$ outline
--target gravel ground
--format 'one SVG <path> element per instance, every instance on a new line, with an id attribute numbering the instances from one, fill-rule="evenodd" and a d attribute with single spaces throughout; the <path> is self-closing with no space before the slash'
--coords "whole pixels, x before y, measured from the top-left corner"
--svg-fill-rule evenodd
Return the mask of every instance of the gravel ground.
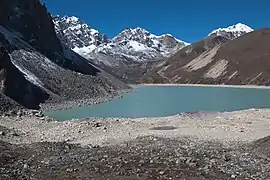
<path id="1" fill-rule="evenodd" d="M 28 145 L 11 145 L 0 141 L 0 180 L 21 179 L 51 180 L 59 179 L 63 180 L 86 179 L 95 179 L 99 180 L 110 179 L 114 180 L 157 179 L 188 179 L 192 180 L 201 179 L 270 179 L 270 159 L 259 154 L 253 146 L 253 144 L 233 144 L 230 146 L 225 146 L 217 142 L 200 142 L 192 138 L 172 139 L 148 136 L 150 137 L 140 137 L 126 145 L 117 145 L 100 147 L 96 146 L 87 146 L 83 147 L 65 143 L 35 143 Z"/>
<path id="2" fill-rule="evenodd" d="M 270 179 L 270 109 L 252 109 L 243 111 L 224 113 L 186 113 L 176 116 L 156 118 L 144 118 L 134 119 L 114 118 L 102 119 L 98 118 L 84 119 L 75 121 L 57 122 L 47 117 L 0 117 L 0 179 L 119 179 L 248 179 Z"/>

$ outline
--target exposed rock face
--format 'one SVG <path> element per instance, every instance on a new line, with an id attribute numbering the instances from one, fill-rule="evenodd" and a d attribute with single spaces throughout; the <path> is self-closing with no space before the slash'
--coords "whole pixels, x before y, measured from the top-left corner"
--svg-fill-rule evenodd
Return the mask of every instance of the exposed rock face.
<path id="1" fill-rule="evenodd" d="M 269 45 L 270 37 L 270 28 L 266 29 L 261 29 L 244 35 L 233 40 L 229 40 L 223 36 L 211 36 L 202 41 L 194 44 L 181 50 L 162 64 L 157 66 L 143 77 L 143 82 L 191 83 L 218 84 L 241 84 L 266 85 L 270 85 L 270 77 L 268 72 L 270 53 Z"/>
<path id="2" fill-rule="evenodd" d="M 62 44 L 63 44 L 70 48 L 75 50 L 75 51 L 80 49 L 81 48 L 89 48 L 89 50 L 96 48 L 99 45 L 107 42 L 107 38 L 106 35 L 101 34 L 96 30 L 92 28 L 86 24 L 78 18 L 73 16 L 71 17 L 66 16 L 62 18 L 59 16 L 54 16 L 53 19 L 55 27 L 56 32 L 59 39 L 61 40 Z"/>
<path id="3" fill-rule="evenodd" d="M 51 15 L 47 11 L 45 6 L 41 4 L 39 0 L 2 0 L 0 10 L 1 13 L 0 24 L 7 28 L 8 28 L 20 33 L 25 41 L 38 50 L 42 53 L 46 54 L 50 54 L 52 52 L 61 52 L 62 48 L 61 44 L 59 40 L 56 36 L 54 29 L 54 25 L 52 21 Z"/>
<path id="4" fill-rule="evenodd" d="M 61 56 L 66 52 L 66 49 L 62 47 L 61 41 L 57 38 L 55 31 L 54 26 L 51 15 L 47 11 L 46 7 L 41 4 L 39 0 L 27 0 L 23 1 L 19 0 L 4 0 L 3 5 L 0 9 L 4 18 L 0 19 L 0 25 L 1 25 L 9 30 L 35 49 L 42 54 L 47 57 L 60 66 L 71 70 L 83 73 L 90 72 L 87 70 L 83 70 L 83 68 L 71 59 L 72 60 L 66 60 L 68 59 Z M 96 71 L 92 67 L 90 71 Z M 90 68 L 90 66 L 87 67 Z"/>
<path id="5" fill-rule="evenodd" d="M 0 88 L 2 93 L 7 96 L 21 104 L 25 107 L 30 109 L 37 109 L 39 108 L 39 104 L 44 102 L 49 97 L 47 93 L 38 87 L 32 84 L 25 79 L 23 75 L 11 62 L 10 57 L 8 53 L 8 51 L 5 47 L 5 46 L 0 43 Z"/>

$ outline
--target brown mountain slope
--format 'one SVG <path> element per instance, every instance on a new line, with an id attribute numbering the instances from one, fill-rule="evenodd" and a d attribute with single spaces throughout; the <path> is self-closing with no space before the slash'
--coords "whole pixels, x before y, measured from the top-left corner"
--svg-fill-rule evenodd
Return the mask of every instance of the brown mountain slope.
<path id="1" fill-rule="evenodd" d="M 156 67 L 143 76 L 142 82 L 157 83 L 193 83 L 216 84 L 246 84 L 265 85 L 269 85 L 270 75 L 270 28 L 265 29 L 261 29 L 242 36 L 234 40 L 223 43 L 220 40 L 219 43 L 214 43 L 216 37 L 210 37 L 198 43 L 196 43 L 191 47 L 187 47 L 180 51 L 174 56 L 170 58 L 160 67 Z M 211 46 L 203 45 L 207 48 L 203 48 L 202 42 L 208 42 L 212 42 Z M 202 49 L 202 51 L 198 50 Z"/>
<path id="2" fill-rule="evenodd" d="M 208 51 L 219 45 L 228 41 L 228 40 L 230 40 L 220 36 L 211 36 L 209 37 L 182 49 L 175 54 L 164 62 L 163 62 L 159 64 L 143 76 L 142 81 L 142 82 L 155 83 L 166 83 L 170 82 L 172 83 L 177 81 L 178 74 L 179 75 L 185 73 L 184 69 L 180 68 L 185 65 L 191 61 L 195 58 L 200 56 L 200 55 L 204 56 Z"/>

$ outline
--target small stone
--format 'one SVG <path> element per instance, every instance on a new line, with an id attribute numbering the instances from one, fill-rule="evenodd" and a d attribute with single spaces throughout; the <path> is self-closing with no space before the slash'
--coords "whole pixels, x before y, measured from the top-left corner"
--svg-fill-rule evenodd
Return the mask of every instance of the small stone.
<path id="1" fill-rule="evenodd" d="M 97 145 L 93 145 L 92 148 L 99 148 L 101 146 Z"/>
<path id="2" fill-rule="evenodd" d="M 102 124 L 100 123 L 95 123 L 93 126 L 97 128 L 102 126 Z"/>
<path id="3" fill-rule="evenodd" d="M 159 174 L 162 175 L 166 173 L 164 171 L 160 171 Z"/>
<path id="4" fill-rule="evenodd" d="M 24 164 L 23 167 L 24 169 L 28 169 L 30 167 L 26 164 Z"/>
<path id="5" fill-rule="evenodd" d="M 188 157 L 185 163 L 190 167 L 196 167 L 197 165 L 197 163 L 195 159 Z"/>
<path id="6" fill-rule="evenodd" d="M 197 166 L 197 163 L 188 163 L 188 166 L 192 168 Z"/>
<path id="7" fill-rule="evenodd" d="M 41 111 L 38 111 L 34 113 L 36 117 L 44 117 L 44 116 Z"/>
<path id="8" fill-rule="evenodd" d="M 231 158 L 229 154 L 225 154 L 224 156 L 224 160 L 227 162 L 231 160 Z"/>
<path id="9" fill-rule="evenodd" d="M 231 175 L 231 178 L 235 179 L 237 176 L 235 175 Z"/>
<path id="10" fill-rule="evenodd" d="M 19 136 L 16 132 L 12 132 L 11 135 L 14 136 Z"/>
<path id="11" fill-rule="evenodd" d="M 70 146 L 69 145 L 65 145 L 65 149 L 70 149 Z"/>
<path id="12" fill-rule="evenodd" d="M 69 168 L 65 170 L 67 171 L 65 172 L 71 173 L 73 170 Z"/>
<path id="13" fill-rule="evenodd" d="M 0 135 L 3 136 L 5 136 L 5 132 L 1 131 L 0 130 Z"/>
<path id="14" fill-rule="evenodd" d="M 24 114 L 20 111 L 17 112 L 17 117 L 20 117 Z"/>

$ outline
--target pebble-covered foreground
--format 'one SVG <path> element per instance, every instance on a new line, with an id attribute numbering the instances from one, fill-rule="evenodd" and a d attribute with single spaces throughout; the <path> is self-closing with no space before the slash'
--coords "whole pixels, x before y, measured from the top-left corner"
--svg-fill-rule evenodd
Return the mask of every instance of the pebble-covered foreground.
<path id="1" fill-rule="evenodd" d="M 102 147 L 96 146 L 92 146 L 82 147 L 78 145 L 73 145 L 65 143 L 36 143 L 28 145 L 11 145 L 1 141 L 0 144 L 0 180 L 7 180 L 32 179 L 40 180 L 59 179 L 64 180 L 87 179 L 103 180 L 104 179 L 118 180 L 149 179 L 188 179 L 192 180 L 201 179 L 270 179 L 270 164 L 269 151 L 268 154 L 256 145 L 263 146 L 267 145 L 269 150 L 270 143 L 269 139 L 253 144 L 236 144 L 229 147 L 215 142 L 198 142 L 188 138 L 184 138 L 180 140 L 176 140 L 164 138 L 152 137 L 140 137 L 126 144 Z"/>
<path id="2" fill-rule="evenodd" d="M 0 118 L 0 180 L 7 180 L 59 180 L 72 180 L 81 179 L 108 180 L 163 179 L 242 179 L 270 179 L 270 109 L 252 109 L 250 110 L 226 113 L 186 113 L 169 117 L 132 119 L 124 118 L 94 118 L 62 122 L 55 122 L 52 118 L 44 117 L 37 111 L 25 112 L 12 116 L 8 114 Z"/>

